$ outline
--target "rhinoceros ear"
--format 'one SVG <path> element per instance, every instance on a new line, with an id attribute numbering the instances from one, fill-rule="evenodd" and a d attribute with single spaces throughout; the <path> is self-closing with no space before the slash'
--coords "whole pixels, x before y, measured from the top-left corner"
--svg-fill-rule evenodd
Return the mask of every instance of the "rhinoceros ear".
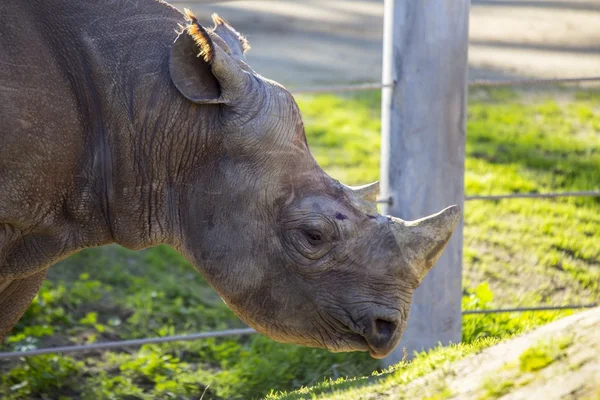
<path id="1" fill-rule="evenodd" d="M 172 81 L 177 88 L 186 98 L 195 103 L 202 104 L 227 104 L 241 100 L 251 84 L 251 76 L 239 66 L 237 62 L 223 48 L 214 42 L 223 40 L 213 34 L 209 34 L 199 23 L 196 17 L 188 10 L 184 10 L 188 22 L 174 43 L 171 49 L 169 68 Z"/>
<path id="2" fill-rule="evenodd" d="M 229 49 L 231 56 L 239 60 L 243 60 L 245 52 L 251 48 L 246 38 L 233 28 L 230 24 L 215 13 L 212 17 L 215 26 L 212 31 L 225 41 Z"/>

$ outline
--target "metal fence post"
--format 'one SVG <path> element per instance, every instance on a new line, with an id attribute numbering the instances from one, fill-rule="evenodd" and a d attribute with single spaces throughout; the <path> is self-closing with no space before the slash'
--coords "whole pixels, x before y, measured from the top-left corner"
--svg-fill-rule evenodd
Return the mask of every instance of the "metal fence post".
<path id="1" fill-rule="evenodd" d="M 396 82 L 395 88 L 383 88 L 382 104 L 381 185 L 383 198 L 392 197 L 392 204 L 383 206 L 383 213 L 407 219 L 416 219 L 438 211 L 451 204 L 456 204 L 463 208 L 464 186 L 465 131 L 469 0 L 385 0 L 384 19 L 383 82 Z M 414 351 L 432 348 L 439 343 L 460 342 L 461 335 L 462 221 L 441 258 L 415 293 L 407 329 L 398 347 L 383 363 L 390 365 L 401 360 L 403 346 L 411 356 Z"/>

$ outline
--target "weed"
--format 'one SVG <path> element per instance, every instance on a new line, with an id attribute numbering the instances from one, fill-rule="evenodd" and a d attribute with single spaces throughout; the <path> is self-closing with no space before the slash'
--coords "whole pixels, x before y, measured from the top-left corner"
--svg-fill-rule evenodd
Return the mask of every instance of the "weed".
<path id="1" fill-rule="evenodd" d="M 480 400 L 495 399 L 501 397 L 506 394 L 510 392 L 515 386 L 514 382 L 507 380 L 501 380 L 490 378 L 486 380 L 483 386 L 484 391 L 485 389 L 485 394 L 478 399 Z"/>
<path id="2" fill-rule="evenodd" d="M 544 368 L 551 364 L 565 355 L 565 350 L 572 344 L 573 338 L 571 337 L 561 337 L 546 341 L 541 341 L 524 351 L 519 358 L 520 363 L 519 367 L 522 372 L 533 372 Z"/>

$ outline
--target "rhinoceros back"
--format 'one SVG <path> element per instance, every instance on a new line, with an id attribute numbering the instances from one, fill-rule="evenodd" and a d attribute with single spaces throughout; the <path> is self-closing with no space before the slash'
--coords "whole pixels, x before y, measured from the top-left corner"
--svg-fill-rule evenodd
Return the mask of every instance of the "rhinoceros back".
<path id="1" fill-rule="evenodd" d="M 110 155 L 106 154 L 111 131 L 127 129 L 133 125 L 132 118 L 148 106 L 148 86 L 157 85 L 155 77 L 167 62 L 168 48 L 176 36 L 175 29 L 182 16 L 166 4 L 152 0 L 125 1 L 53 0 L 34 1 L 2 0 L 0 7 L 0 222 L 11 221 L 26 225 L 28 219 L 38 219 L 43 214 L 49 224 L 57 224 L 52 215 L 64 214 L 64 210 L 52 210 L 64 202 L 76 212 L 86 212 L 90 210 L 77 210 L 77 200 L 67 200 L 103 191 L 90 186 L 107 184 L 90 178 L 109 167 Z"/>

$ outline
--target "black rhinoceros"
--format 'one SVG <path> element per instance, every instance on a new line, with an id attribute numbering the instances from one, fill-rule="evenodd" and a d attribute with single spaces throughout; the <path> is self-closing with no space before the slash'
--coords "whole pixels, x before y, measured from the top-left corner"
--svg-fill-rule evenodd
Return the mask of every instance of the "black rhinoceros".
<path id="1" fill-rule="evenodd" d="M 367 350 L 375 357 L 385 356 L 396 346 L 405 328 L 413 292 L 440 255 L 460 216 L 456 206 L 422 220 L 408 222 L 376 213 L 377 184 L 351 189 L 328 176 L 317 164 L 309 151 L 300 112 L 292 96 L 284 87 L 257 74 L 243 59 L 248 42 L 221 18 L 214 16 L 214 28 L 204 29 L 190 11 L 183 14 L 163 1 L 145 0 L 1 0 L 0 15 L 0 340 L 5 338 L 37 292 L 49 266 L 81 249 L 113 243 L 135 250 L 168 243 L 188 258 L 235 312 L 252 327 L 277 341 L 322 347 L 335 351 Z"/>

